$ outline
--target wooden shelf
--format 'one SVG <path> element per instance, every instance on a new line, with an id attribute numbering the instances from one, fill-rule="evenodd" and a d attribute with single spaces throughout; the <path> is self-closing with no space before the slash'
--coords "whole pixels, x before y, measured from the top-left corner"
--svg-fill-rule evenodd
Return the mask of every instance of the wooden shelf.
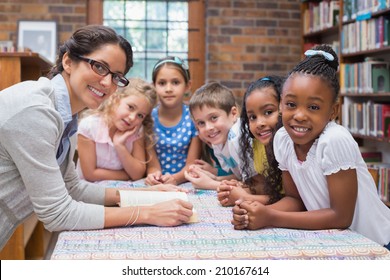
<path id="1" fill-rule="evenodd" d="M 310 39 L 319 37 L 328 36 L 332 35 L 337 36 L 339 31 L 339 27 L 338 26 L 334 26 L 332 27 L 320 30 L 317 31 L 304 34 L 303 37 L 305 39 Z"/>
<path id="2" fill-rule="evenodd" d="M 48 60 L 36 53 L 26 52 L 18 52 L 12 53 L 4 52 L 0 52 L 0 90 L 22 81 L 29 80 L 35 80 L 42 76 L 44 76 L 51 70 L 52 64 Z"/>
<path id="3" fill-rule="evenodd" d="M 374 98 L 379 97 L 377 98 L 384 97 L 390 97 L 390 92 L 385 92 L 387 93 L 348 93 L 340 94 L 340 96 L 345 97 L 365 97 Z"/>
<path id="4" fill-rule="evenodd" d="M 364 135 L 360 134 L 352 133 L 352 136 L 356 138 L 366 139 L 379 142 L 385 142 L 390 143 L 390 138 L 384 137 L 377 137 Z"/>
<path id="5" fill-rule="evenodd" d="M 368 56 L 368 55 L 379 54 L 377 55 L 384 54 L 388 54 L 390 50 L 390 46 L 386 47 L 385 47 L 368 50 L 351 53 L 342 53 L 342 55 L 343 59 L 348 58 L 352 58 L 357 59 Z"/>
<path id="6" fill-rule="evenodd" d="M 373 18 L 388 14 L 390 13 L 390 8 L 385 8 L 387 9 L 383 9 L 373 13 L 371 13 L 371 18 Z M 356 19 L 348 19 L 350 20 L 342 21 L 342 25 L 348 24 L 352 23 L 356 21 Z"/>

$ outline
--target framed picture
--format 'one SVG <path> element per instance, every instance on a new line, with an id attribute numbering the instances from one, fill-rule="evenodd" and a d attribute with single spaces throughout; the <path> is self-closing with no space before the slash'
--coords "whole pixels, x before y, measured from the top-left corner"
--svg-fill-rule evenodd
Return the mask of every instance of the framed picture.
<path id="1" fill-rule="evenodd" d="M 44 57 L 52 63 L 55 63 L 57 48 L 57 25 L 56 21 L 45 21 L 23 20 L 18 21 L 18 32 L 17 43 L 18 49 L 22 49 L 27 48 L 34 52 L 38 53 Z"/>

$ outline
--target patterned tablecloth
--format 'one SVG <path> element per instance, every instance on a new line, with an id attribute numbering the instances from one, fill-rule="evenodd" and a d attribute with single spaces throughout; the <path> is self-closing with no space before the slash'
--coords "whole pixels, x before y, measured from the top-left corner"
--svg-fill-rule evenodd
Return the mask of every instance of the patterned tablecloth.
<path id="1" fill-rule="evenodd" d="M 326 230 L 314 231 L 277 228 L 270 228 L 253 231 L 241 230 L 243 231 L 234 230 L 230 222 L 232 216 L 230 207 L 221 207 L 214 191 L 190 191 L 189 198 L 197 211 L 200 222 L 173 227 L 138 226 L 134 227 L 81 231 L 68 231 L 60 233 L 57 243 L 52 255 L 52 259 L 150 259 L 154 260 L 163 259 L 281 259 L 390 259 L 390 251 L 361 235 L 350 230 Z M 120 182 L 108 182 L 109 187 L 123 187 L 126 183 Z M 188 183 L 185 187 L 192 188 Z"/>

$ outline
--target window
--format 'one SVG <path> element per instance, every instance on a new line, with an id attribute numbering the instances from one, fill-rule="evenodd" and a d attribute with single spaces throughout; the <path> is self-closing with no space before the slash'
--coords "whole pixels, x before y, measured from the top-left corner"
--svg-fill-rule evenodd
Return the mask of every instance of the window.
<path id="1" fill-rule="evenodd" d="M 176 55 L 188 61 L 188 1 L 175 1 L 169 0 L 165 1 L 115 0 L 103 0 L 103 24 L 112 27 L 120 34 L 129 40 L 133 48 L 134 56 L 134 66 L 129 72 L 128 77 L 140 77 L 145 79 L 151 81 L 153 67 L 158 59 L 170 55 Z"/>

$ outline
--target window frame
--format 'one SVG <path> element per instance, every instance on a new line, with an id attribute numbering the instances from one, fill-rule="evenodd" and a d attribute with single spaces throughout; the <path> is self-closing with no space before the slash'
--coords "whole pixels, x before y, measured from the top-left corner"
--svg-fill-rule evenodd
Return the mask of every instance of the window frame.
<path id="1" fill-rule="evenodd" d="M 205 70 L 205 28 L 206 23 L 205 12 L 205 3 L 201 0 L 190 0 L 188 3 L 188 54 L 188 61 L 191 75 L 192 85 L 192 91 L 194 91 L 205 83 L 205 79 L 206 75 Z M 103 0 L 87 0 L 87 24 L 103 24 Z"/>

